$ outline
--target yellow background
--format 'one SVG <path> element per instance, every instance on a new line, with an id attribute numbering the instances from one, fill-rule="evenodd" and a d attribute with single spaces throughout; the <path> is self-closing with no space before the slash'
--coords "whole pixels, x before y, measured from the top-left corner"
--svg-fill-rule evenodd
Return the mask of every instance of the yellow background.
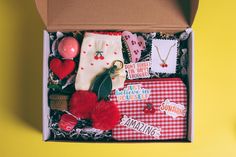
<path id="1" fill-rule="evenodd" d="M 222 157 L 236 157 L 236 65 L 236 22 L 235 18 L 236 14 L 236 0 L 230 0 L 222 1 L 220 0 L 201 0 L 197 16 L 193 26 L 195 33 L 195 122 L 195 139 L 193 143 L 167 143 L 145 144 L 99 144 L 77 143 L 66 143 L 44 142 L 42 140 L 41 126 L 42 68 L 42 31 L 44 27 L 36 11 L 33 0 L 0 0 L 0 72 L 0 157 L 7 157 L 20 156 L 25 157 L 32 156 L 36 157 L 51 156 L 72 156 L 136 156 L 166 156 L 197 157 L 207 156 Z"/>

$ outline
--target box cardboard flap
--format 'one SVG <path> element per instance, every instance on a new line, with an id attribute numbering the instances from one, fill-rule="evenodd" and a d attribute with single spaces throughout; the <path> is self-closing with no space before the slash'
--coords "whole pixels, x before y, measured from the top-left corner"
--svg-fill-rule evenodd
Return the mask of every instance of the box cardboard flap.
<path id="1" fill-rule="evenodd" d="M 117 0 L 119 1 L 107 0 L 35 0 L 38 11 L 46 26 L 48 30 L 86 30 L 91 29 L 95 30 L 110 29 L 137 29 L 141 30 L 154 29 L 174 29 L 190 27 L 192 25 L 198 6 L 198 0 L 139 0 L 141 1 L 133 0 Z"/>

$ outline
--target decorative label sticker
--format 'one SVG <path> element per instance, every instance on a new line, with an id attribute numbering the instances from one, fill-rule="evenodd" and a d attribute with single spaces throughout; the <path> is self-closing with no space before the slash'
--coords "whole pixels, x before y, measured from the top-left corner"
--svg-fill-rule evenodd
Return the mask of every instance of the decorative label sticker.
<path id="1" fill-rule="evenodd" d="M 128 79 L 132 80 L 133 79 L 144 78 L 148 78 L 150 77 L 149 70 L 151 66 L 151 62 L 149 61 L 145 61 L 147 62 L 141 62 L 135 63 L 125 64 L 125 70 L 127 71 L 128 75 Z"/>
<path id="2" fill-rule="evenodd" d="M 117 98 L 117 101 L 132 101 L 143 100 L 147 100 L 149 97 L 151 93 L 151 90 L 149 89 L 142 88 L 142 85 L 140 84 L 133 84 L 131 85 L 127 85 L 127 87 L 121 90 L 117 89 L 116 88 L 115 94 Z"/>
<path id="3" fill-rule="evenodd" d="M 160 109 L 161 111 L 166 113 L 166 115 L 171 116 L 175 119 L 175 118 L 180 117 L 185 117 L 186 111 L 185 106 L 181 104 L 178 104 L 174 102 L 172 102 L 168 99 L 167 99 L 161 104 Z"/>
<path id="4" fill-rule="evenodd" d="M 160 138 L 159 137 L 161 134 L 161 128 L 153 126 L 150 125 L 137 120 L 135 120 L 126 116 L 127 115 L 124 115 L 120 123 L 120 125 L 122 125 L 139 132 L 149 136 L 152 136 L 156 138 Z"/>

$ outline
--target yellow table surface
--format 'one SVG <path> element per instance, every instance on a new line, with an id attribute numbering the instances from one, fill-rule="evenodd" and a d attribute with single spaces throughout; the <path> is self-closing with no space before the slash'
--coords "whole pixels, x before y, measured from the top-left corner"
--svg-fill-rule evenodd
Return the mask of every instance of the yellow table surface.
<path id="1" fill-rule="evenodd" d="M 15 156 L 30 157 L 57 156 L 55 157 L 76 156 L 133 156 L 137 157 L 160 156 L 200 157 L 204 156 L 219 157 L 236 157 L 236 53 L 236 0 L 231 0 L 224 1 L 216 0 L 201 0 L 197 16 L 193 26 L 195 33 L 195 135 L 193 143 L 163 143 L 117 144 L 69 143 L 42 142 L 41 122 L 42 86 L 42 31 L 44 27 L 36 11 L 33 0 L 0 0 L 0 69 L 0 154 L 1 157 L 11 157 Z"/>

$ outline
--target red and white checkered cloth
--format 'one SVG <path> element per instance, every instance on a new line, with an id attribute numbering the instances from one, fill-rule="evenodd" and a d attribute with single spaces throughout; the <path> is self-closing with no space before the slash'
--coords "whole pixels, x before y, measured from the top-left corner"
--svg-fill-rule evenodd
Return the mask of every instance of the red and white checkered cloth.
<path id="1" fill-rule="evenodd" d="M 122 101 L 118 102 L 114 90 L 110 98 L 110 99 L 117 104 L 122 115 L 125 115 L 131 118 L 153 126 L 161 128 L 161 135 L 157 138 L 142 133 L 129 128 L 125 126 L 119 124 L 112 130 L 112 134 L 113 138 L 120 141 L 145 140 L 166 140 L 187 139 L 187 114 L 183 117 L 172 118 L 171 116 L 166 115 L 166 113 L 160 111 L 160 106 L 167 98 L 172 102 L 178 103 L 184 105 L 187 110 L 187 92 L 186 87 L 182 80 L 178 78 L 159 78 L 161 79 L 156 79 L 134 80 L 125 82 L 125 86 L 135 84 L 141 84 L 143 88 L 152 90 L 150 96 L 148 100 L 134 101 Z M 143 110 L 148 103 L 152 104 L 157 111 L 153 114 L 145 114 Z"/>

